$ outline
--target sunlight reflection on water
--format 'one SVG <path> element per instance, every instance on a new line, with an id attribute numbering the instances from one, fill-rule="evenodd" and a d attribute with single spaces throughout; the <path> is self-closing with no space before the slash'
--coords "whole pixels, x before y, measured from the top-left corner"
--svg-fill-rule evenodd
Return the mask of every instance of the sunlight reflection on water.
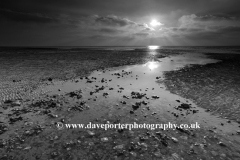
<path id="1" fill-rule="evenodd" d="M 146 65 L 149 69 L 153 70 L 159 67 L 159 62 L 157 62 L 151 61 L 153 62 L 149 62 L 144 65 L 145 67 Z"/>

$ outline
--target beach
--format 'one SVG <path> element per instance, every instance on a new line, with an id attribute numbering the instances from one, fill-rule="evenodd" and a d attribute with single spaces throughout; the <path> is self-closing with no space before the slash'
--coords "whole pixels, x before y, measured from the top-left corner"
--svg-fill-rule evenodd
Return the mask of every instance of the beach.
<path id="1" fill-rule="evenodd" d="M 240 110 L 239 87 L 240 47 L 120 47 L 105 47 L 35 48 L 31 48 L 1 48 L 0 55 L 1 68 L 0 99 L 0 159 L 143 159 L 183 160 L 202 159 L 211 159 L 234 160 L 240 159 Z M 115 124 L 150 124 L 143 128 L 107 128 L 67 128 L 66 124 L 103 124 L 108 126 Z M 170 128 L 170 124 L 199 124 L 200 128 Z M 148 127 L 154 124 L 168 124 L 167 128 Z"/>

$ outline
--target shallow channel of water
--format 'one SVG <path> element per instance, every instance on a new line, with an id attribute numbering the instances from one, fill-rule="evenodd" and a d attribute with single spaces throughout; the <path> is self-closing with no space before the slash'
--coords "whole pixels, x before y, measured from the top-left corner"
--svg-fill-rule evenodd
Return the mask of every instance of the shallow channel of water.
<path id="1" fill-rule="evenodd" d="M 167 71 L 177 70 L 192 64 L 198 64 L 203 65 L 209 63 L 215 63 L 219 61 L 207 58 L 204 54 L 184 54 L 182 55 L 177 55 L 159 59 L 156 61 L 151 61 L 145 64 L 141 65 L 126 66 L 95 71 L 87 78 L 80 78 L 68 81 L 56 81 L 46 86 L 43 90 L 47 92 L 48 95 L 58 94 L 62 95 L 77 90 L 82 90 L 83 98 L 90 107 L 90 110 L 86 113 L 79 116 L 72 117 L 71 122 L 80 123 L 89 121 L 94 117 L 98 117 L 105 114 L 118 114 L 115 112 L 120 112 L 125 116 L 131 116 L 130 112 L 123 112 L 122 110 L 130 111 L 132 105 L 140 99 L 127 99 L 123 96 L 130 97 L 132 92 L 139 92 L 147 95 L 139 101 L 143 100 L 147 102 L 146 106 L 150 107 L 151 112 L 148 112 L 144 107 L 141 111 L 136 111 L 136 114 L 140 114 L 145 117 L 149 116 L 154 112 L 158 113 L 157 116 L 164 122 L 179 123 L 193 123 L 198 122 L 201 127 L 217 127 L 216 131 L 222 134 L 230 135 L 231 133 L 236 131 L 237 123 L 230 123 L 223 126 L 221 124 L 222 122 L 226 123 L 226 120 L 212 115 L 201 108 L 196 106 L 193 102 L 177 95 L 170 93 L 163 84 L 156 83 L 156 80 L 164 79 L 164 72 Z M 175 109 L 182 103 L 190 104 L 191 108 L 187 110 L 181 110 Z M 95 91 L 103 86 L 103 89 L 95 93 L 90 93 Z M 119 104 L 121 101 L 125 101 L 126 105 Z M 148 123 L 148 117 L 144 120 Z M 155 96 L 160 98 L 152 98 Z M 177 117 L 172 115 L 180 115 Z M 196 111 L 194 114 L 192 110 Z M 104 93 L 108 93 L 105 96 Z M 237 136 L 235 138 L 239 139 Z"/>

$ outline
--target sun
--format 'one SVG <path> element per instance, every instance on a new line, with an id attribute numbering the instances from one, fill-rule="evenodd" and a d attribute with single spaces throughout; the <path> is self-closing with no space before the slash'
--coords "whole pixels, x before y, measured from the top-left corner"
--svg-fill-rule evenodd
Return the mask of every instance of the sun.
<path id="1" fill-rule="evenodd" d="M 149 46 L 147 47 L 151 50 L 155 50 L 159 48 L 159 46 Z"/>
<path id="2" fill-rule="evenodd" d="M 152 20 L 150 23 L 150 25 L 154 27 L 157 26 L 164 25 L 156 20 Z"/>

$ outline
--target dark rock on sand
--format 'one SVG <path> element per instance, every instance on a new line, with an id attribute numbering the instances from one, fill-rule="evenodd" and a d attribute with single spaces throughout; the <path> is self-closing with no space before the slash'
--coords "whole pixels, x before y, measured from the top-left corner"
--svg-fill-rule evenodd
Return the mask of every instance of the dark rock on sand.
<path id="1" fill-rule="evenodd" d="M 179 108 L 186 109 L 190 109 L 191 107 L 189 104 L 183 103 L 179 106 L 177 107 Z"/>

